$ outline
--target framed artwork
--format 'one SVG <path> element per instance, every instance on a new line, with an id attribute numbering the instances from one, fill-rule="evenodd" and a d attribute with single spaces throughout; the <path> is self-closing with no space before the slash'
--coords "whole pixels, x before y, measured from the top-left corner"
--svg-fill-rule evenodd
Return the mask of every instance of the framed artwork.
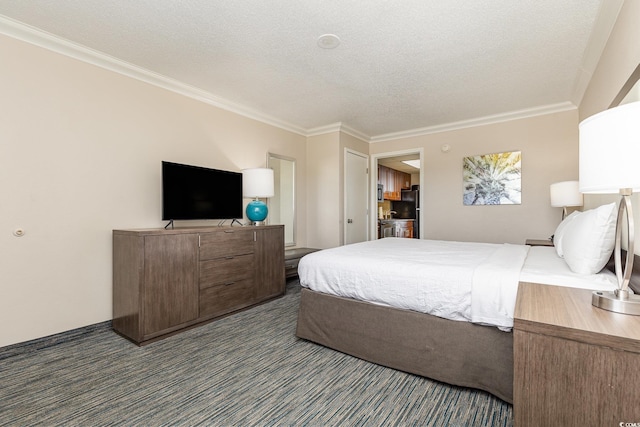
<path id="1" fill-rule="evenodd" d="M 463 205 L 492 205 L 521 204 L 521 151 L 515 151 L 466 157 L 463 160 Z"/>

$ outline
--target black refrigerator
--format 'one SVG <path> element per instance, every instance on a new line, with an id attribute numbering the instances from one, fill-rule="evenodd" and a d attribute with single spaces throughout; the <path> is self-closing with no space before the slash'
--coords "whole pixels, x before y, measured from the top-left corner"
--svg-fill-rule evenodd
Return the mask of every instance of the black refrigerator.
<path id="1" fill-rule="evenodd" d="M 393 218 L 404 219 L 414 219 L 414 229 L 413 238 L 419 238 L 420 234 L 420 217 L 419 213 L 420 209 L 419 185 L 414 185 L 411 190 L 402 190 L 401 195 L 401 201 L 392 201 L 392 210 L 396 212 Z"/>

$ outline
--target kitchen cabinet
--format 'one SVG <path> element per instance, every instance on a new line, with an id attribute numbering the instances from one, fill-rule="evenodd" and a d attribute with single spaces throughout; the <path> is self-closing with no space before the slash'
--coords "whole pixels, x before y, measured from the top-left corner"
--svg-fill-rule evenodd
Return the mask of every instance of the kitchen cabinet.
<path id="1" fill-rule="evenodd" d="M 389 168 L 384 166 L 380 165 L 378 167 L 378 183 L 383 185 L 384 195 L 384 200 L 388 200 L 390 196 L 393 192 L 392 186 L 396 184 L 391 185 L 389 178 L 391 173 Z"/>
<path id="2" fill-rule="evenodd" d="M 378 183 L 384 185 L 384 199 L 397 201 L 401 200 L 401 190 L 411 188 L 411 175 L 379 164 L 378 169 Z"/>
<path id="3" fill-rule="evenodd" d="M 396 237 L 407 238 L 413 238 L 413 221 L 401 221 L 403 222 L 398 222 L 396 228 L 397 232 Z"/>
<path id="4" fill-rule="evenodd" d="M 407 190 L 411 189 L 411 178 L 410 174 L 399 171 L 392 170 L 394 171 L 394 175 L 395 187 L 396 191 Z"/>

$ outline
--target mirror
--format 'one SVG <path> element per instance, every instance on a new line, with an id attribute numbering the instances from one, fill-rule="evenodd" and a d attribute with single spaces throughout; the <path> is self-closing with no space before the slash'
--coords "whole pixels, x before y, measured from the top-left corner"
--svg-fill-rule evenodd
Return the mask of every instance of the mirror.
<path id="1" fill-rule="evenodd" d="M 274 196 L 268 199 L 269 221 L 272 224 L 284 224 L 285 246 L 296 246 L 295 235 L 295 159 L 271 153 L 268 153 L 267 163 L 267 167 L 273 169 L 274 173 Z"/>

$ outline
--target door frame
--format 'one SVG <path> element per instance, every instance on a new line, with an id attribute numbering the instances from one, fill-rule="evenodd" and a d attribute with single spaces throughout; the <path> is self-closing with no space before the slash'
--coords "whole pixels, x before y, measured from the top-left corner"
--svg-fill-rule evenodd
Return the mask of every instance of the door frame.
<path id="1" fill-rule="evenodd" d="M 423 239 L 425 227 L 424 224 L 424 196 L 425 192 L 424 179 L 424 148 L 414 148 L 398 151 L 377 153 L 370 156 L 371 161 L 370 166 L 370 188 L 377 193 L 378 173 L 378 160 L 385 158 L 396 157 L 415 154 L 419 157 L 420 163 L 419 182 L 420 188 L 419 199 L 420 207 L 419 217 L 420 225 L 418 238 Z M 370 223 L 369 232 L 370 240 L 378 239 L 377 232 L 377 226 L 378 216 L 369 214 Z M 377 197 L 370 199 L 369 212 L 377 212 Z"/>
<path id="2" fill-rule="evenodd" d="M 347 155 L 352 154 L 364 158 L 367 166 L 367 171 L 370 178 L 371 174 L 371 169 L 369 165 L 370 155 L 345 147 L 343 157 L 343 194 L 342 201 L 343 199 L 342 228 L 342 240 L 341 244 L 344 245 L 347 240 L 347 225 L 346 223 L 348 215 L 347 210 Z M 372 199 L 371 194 L 371 190 L 365 186 L 367 191 L 366 198 L 366 203 L 367 209 L 366 213 L 365 224 L 370 224 L 371 218 L 372 218 L 371 211 L 369 204 Z M 370 228 L 366 226 L 366 233 L 365 240 L 371 240 L 371 235 Z"/>

